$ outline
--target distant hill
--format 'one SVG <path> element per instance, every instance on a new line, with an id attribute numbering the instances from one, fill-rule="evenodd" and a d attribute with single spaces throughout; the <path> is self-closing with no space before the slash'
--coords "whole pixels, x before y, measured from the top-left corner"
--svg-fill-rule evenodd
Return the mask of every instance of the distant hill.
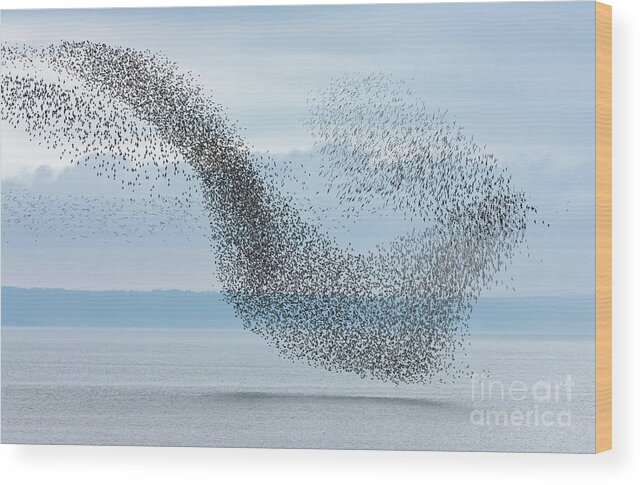
<path id="1" fill-rule="evenodd" d="M 39 326 L 148 328 L 189 328 L 242 329 L 242 323 L 234 314 L 232 307 L 226 303 L 222 294 L 217 292 L 157 291 L 74 291 L 54 289 L 2 287 L 2 326 Z M 475 334 L 492 333 L 530 335 L 594 335 L 594 297 L 518 297 L 514 298 L 482 298 L 476 303 L 470 322 L 471 331 Z"/>
<path id="2" fill-rule="evenodd" d="M 126 327 L 174 327 L 197 328 L 242 328 L 241 321 L 235 317 L 232 307 L 225 302 L 222 294 L 215 292 L 188 292 L 175 290 L 165 291 L 73 291 L 58 289 L 27 289 L 11 287 L 2 287 L 2 324 L 13 326 Z"/>
<path id="3" fill-rule="evenodd" d="M 575 296 L 573 297 L 525 297 L 503 298 L 482 298 L 475 304 L 470 321 L 470 328 L 472 333 L 489 333 L 541 335 L 595 335 L 595 300 L 593 296 Z"/>

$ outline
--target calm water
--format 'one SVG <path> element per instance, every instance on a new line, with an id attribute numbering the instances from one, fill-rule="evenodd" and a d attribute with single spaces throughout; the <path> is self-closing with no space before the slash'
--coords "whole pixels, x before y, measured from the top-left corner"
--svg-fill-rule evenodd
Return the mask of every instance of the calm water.
<path id="1" fill-rule="evenodd" d="M 209 330 L 166 330 L 31 328 L 2 327 L 2 443 L 42 443 L 187 446 L 416 449 L 593 452 L 594 443 L 594 338 L 473 336 L 468 358 L 476 376 L 455 384 L 399 386 L 361 379 L 355 376 L 334 374 L 282 359 L 259 338 L 243 331 Z"/>

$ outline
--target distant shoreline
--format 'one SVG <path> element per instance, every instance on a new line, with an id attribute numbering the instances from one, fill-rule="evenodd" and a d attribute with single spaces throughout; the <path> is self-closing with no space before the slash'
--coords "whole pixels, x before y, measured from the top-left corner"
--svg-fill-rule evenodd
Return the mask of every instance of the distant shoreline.
<path id="1" fill-rule="evenodd" d="M 144 329 L 178 328 L 187 329 L 218 329 L 243 330 L 242 322 L 220 292 L 197 292 L 177 290 L 139 291 L 81 291 L 41 288 L 22 288 L 2 286 L 2 325 L 9 327 L 123 328 Z M 511 335 L 594 336 L 594 314 L 595 302 L 593 297 L 578 296 L 574 297 L 526 297 L 504 298 L 483 297 L 475 304 L 469 324 L 471 333 L 479 336 L 490 335 Z"/>

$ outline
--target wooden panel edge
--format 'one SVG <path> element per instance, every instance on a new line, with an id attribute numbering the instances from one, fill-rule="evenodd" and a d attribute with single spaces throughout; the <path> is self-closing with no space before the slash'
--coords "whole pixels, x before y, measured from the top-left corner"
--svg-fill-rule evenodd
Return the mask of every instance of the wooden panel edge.
<path id="1" fill-rule="evenodd" d="M 612 448 L 612 243 L 611 239 L 612 215 L 612 55 L 612 6 L 596 2 L 596 344 L 595 417 L 596 421 L 595 452 L 599 453 Z"/>

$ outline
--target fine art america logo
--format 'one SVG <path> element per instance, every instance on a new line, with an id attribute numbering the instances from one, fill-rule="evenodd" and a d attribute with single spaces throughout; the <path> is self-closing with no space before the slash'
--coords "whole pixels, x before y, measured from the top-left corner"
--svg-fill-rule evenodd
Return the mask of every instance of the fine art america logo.
<path id="1" fill-rule="evenodd" d="M 569 374 L 562 378 L 526 382 L 522 380 L 505 381 L 491 380 L 474 373 L 472 377 L 471 398 L 476 407 L 470 414 L 470 423 L 476 426 L 514 426 L 537 427 L 570 427 L 572 418 L 570 408 L 572 397 L 573 379 Z"/>

